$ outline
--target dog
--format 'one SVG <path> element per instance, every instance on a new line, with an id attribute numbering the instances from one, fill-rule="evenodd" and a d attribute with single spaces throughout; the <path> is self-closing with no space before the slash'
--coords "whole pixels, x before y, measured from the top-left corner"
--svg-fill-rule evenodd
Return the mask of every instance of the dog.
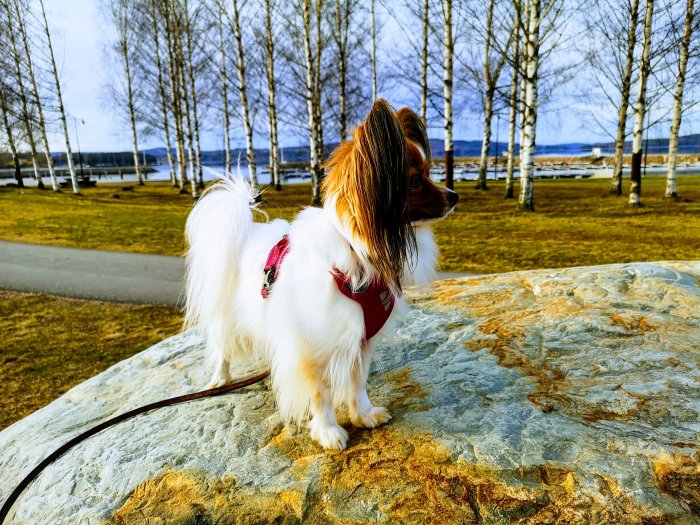
<path id="1" fill-rule="evenodd" d="M 438 251 L 430 225 L 453 210 L 459 198 L 455 192 L 433 183 L 429 176 L 431 152 L 424 122 L 408 107 L 396 111 L 382 98 L 374 103 L 365 121 L 356 128 L 351 139 L 340 144 L 324 166 L 328 172 L 322 183 L 323 208 L 304 208 L 291 224 L 282 220 L 256 224 L 252 218 L 257 195 L 240 175 L 215 184 L 205 192 L 188 217 L 186 231 L 189 248 L 186 258 L 186 327 L 198 326 L 204 335 L 214 368 L 210 386 L 217 387 L 231 382 L 230 362 L 253 356 L 261 357 L 269 364 L 278 410 L 284 421 L 300 423 L 310 415 L 310 436 L 326 449 L 345 449 L 349 433 L 337 423 L 335 409 L 345 404 L 354 427 L 375 428 L 392 418 L 386 408 L 371 404 L 366 386 L 374 345 L 380 337 L 390 331 L 400 313 L 408 309 L 402 294 L 403 286 L 428 284 L 434 277 Z"/>

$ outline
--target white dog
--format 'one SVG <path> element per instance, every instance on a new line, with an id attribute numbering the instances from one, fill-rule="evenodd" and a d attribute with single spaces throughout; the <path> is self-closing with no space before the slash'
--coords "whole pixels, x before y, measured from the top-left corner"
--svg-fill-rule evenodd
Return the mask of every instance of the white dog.
<path id="1" fill-rule="evenodd" d="M 210 385 L 220 386 L 230 381 L 229 363 L 254 353 L 270 363 L 278 408 L 283 420 L 299 422 L 310 414 L 310 435 L 325 448 L 344 450 L 349 433 L 336 422 L 335 409 L 345 403 L 353 426 L 373 428 L 386 422 L 392 417 L 385 408 L 373 406 L 365 389 L 375 336 L 389 330 L 397 312 L 406 306 L 401 294 L 403 285 L 425 284 L 433 278 L 438 252 L 429 223 L 450 213 L 457 201 L 457 194 L 430 181 L 430 147 L 423 121 L 407 107 L 396 113 L 386 101 L 377 99 L 365 121 L 355 130 L 352 139 L 339 145 L 326 165 L 328 172 L 323 183 L 324 208 L 307 208 L 290 224 L 282 219 L 263 224 L 253 222 L 252 209 L 256 196 L 240 177 L 222 181 L 209 189 L 195 207 L 187 220 L 186 326 L 200 326 L 216 366 Z"/>

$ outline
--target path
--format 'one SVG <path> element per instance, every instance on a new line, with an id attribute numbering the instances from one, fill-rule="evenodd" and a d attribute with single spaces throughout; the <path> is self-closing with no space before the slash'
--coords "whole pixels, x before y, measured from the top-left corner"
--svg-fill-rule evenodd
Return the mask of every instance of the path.
<path id="1" fill-rule="evenodd" d="M 79 298 L 131 303 L 181 305 L 184 270 L 184 259 L 180 257 L 70 248 L 0 241 L 0 289 L 42 293 Z M 467 275 L 459 273 L 439 273 L 438 278 L 443 279 Z"/>
<path id="2" fill-rule="evenodd" d="M 0 241 L 0 289 L 45 293 L 71 297 L 121 302 L 177 305 L 183 286 L 184 260 L 180 257 L 79 249 Z"/>

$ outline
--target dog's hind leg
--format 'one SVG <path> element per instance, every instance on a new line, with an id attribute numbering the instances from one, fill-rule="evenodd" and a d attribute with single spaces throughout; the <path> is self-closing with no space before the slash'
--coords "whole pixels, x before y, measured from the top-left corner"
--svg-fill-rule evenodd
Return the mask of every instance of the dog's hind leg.
<path id="1" fill-rule="evenodd" d="M 352 390 L 351 397 L 347 404 L 351 421 L 354 426 L 362 428 L 374 428 L 389 421 L 391 418 L 389 411 L 384 407 L 378 407 L 373 405 L 370 400 L 366 389 L 366 385 L 369 372 L 370 360 L 369 355 L 365 355 L 361 362 L 354 367 L 352 371 Z"/>
<path id="2" fill-rule="evenodd" d="M 230 362 L 229 353 L 226 345 L 231 343 L 227 339 L 228 335 L 225 322 L 220 322 L 211 323 L 207 330 L 207 347 L 209 352 L 211 365 L 214 369 L 213 374 L 208 384 L 208 388 L 215 388 L 229 384 L 232 380 L 230 373 Z"/>

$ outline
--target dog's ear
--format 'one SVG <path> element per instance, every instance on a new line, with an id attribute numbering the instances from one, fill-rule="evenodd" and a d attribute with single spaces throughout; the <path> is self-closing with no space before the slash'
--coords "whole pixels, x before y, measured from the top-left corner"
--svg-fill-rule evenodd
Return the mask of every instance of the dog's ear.
<path id="1" fill-rule="evenodd" d="M 324 184 L 324 195 L 334 194 L 336 200 L 337 211 L 350 227 L 353 235 L 367 247 L 365 256 L 377 271 L 378 275 L 396 293 L 400 292 L 399 280 L 405 262 L 415 250 L 415 234 L 410 223 L 408 203 L 409 192 L 407 146 L 406 136 L 395 111 L 384 99 L 378 99 L 374 104 L 365 121 L 355 129 L 352 141 L 341 145 L 331 157 L 327 165 L 330 170 Z"/>
<path id="2" fill-rule="evenodd" d="M 404 107 L 397 112 L 397 116 L 407 139 L 418 145 L 422 150 L 425 156 L 427 165 L 431 165 L 431 149 L 429 139 L 428 139 L 426 126 L 423 120 L 410 108 Z"/>

